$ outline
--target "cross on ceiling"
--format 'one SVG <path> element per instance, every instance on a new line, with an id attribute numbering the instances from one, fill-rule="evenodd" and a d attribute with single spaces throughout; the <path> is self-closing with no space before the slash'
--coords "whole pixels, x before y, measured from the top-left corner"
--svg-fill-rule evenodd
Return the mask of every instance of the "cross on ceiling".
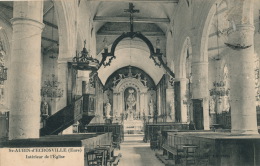
<path id="1" fill-rule="evenodd" d="M 129 3 L 129 9 L 124 9 L 124 12 L 129 12 L 130 14 L 130 32 L 133 32 L 133 14 L 135 13 L 139 13 L 139 10 L 134 9 L 135 5 L 134 7 L 133 3 Z"/>

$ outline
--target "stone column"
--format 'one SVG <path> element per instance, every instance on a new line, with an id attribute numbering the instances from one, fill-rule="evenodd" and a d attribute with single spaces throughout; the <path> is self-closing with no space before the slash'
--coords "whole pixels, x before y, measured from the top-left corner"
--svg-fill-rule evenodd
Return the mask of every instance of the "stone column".
<path id="1" fill-rule="evenodd" d="M 117 104 L 118 114 L 119 114 L 123 113 L 121 107 L 121 103 L 120 105 L 121 101 L 120 103 L 121 99 L 121 95 L 118 91 L 117 94 Z"/>
<path id="2" fill-rule="evenodd" d="M 40 108 L 41 98 L 40 94 L 41 84 L 41 35 L 44 24 L 42 23 L 43 17 L 43 1 L 26 1 L 20 2 L 18 1 L 14 3 L 13 19 L 11 20 L 13 27 L 12 50 L 12 56 L 11 60 L 12 68 L 10 68 L 10 77 L 9 77 L 11 84 L 10 91 L 11 95 L 10 118 L 10 128 L 9 139 L 39 138 L 40 120 Z"/>
<path id="3" fill-rule="evenodd" d="M 193 72 L 192 75 L 192 98 L 195 99 L 202 99 L 203 101 L 203 120 L 204 130 L 209 130 L 209 97 L 208 78 L 208 62 L 193 62 L 192 65 Z"/>
<path id="4" fill-rule="evenodd" d="M 116 101 L 117 104 L 116 106 L 117 110 L 119 116 L 122 112 L 120 105 L 120 99 L 121 101 L 120 93 L 116 93 L 116 97 L 117 103 Z"/>
<path id="5" fill-rule="evenodd" d="M 254 27 L 251 25 L 237 25 L 238 31 L 230 35 L 236 35 L 243 42 L 248 42 L 244 40 L 249 40 L 251 47 L 244 49 L 238 49 L 236 50 L 230 49 L 230 73 L 231 77 L 230 81 L 231 85 L 230 91 L 231 105 L 231 124 L 233 133 L 252 134 L 258 134 L 257 129 L 256 106 L 255 101 L 256 103 L 255 92 L 255 87 L 254 80 L 255 82 L 254 67 L 254 47 L 253 43 Z M 245 34 L 248 38 L 243 38 Z"/>
<path id="6" fill-rule="evenodd" d="M 228 19 L 233 21 L 233 30 L 229 33 L 227 42 L 229 47 L 230 69 L 230 75 L 231 77 L 230 82 L 231 114 L 231 132 L 241 134 L 258 134 L 257 127 L 256 107 L 255 88 L 254 63 L 254 26 L 253 13 L 255 4 L 253 0 L 239 0 L 235 1 L 231 1 L 230 7 L 237 10 L 231 10 Z"/>
<path id="7" fill-rule="evenodd" d="M 125 105 L 123 92 L 120 92 L 120 100 L 118 101 L 120 101 L 119 105 L 120 107 L 118 108 L 121 108 L 122 112 L 125 113 Z"/>
<path id="8" fill-rule="evenodd" d="M 141 95 L 140 92 L 137 92 L 136 105 L 136 110 L 135 110 L 137 114 L 137 111 L 140 111 L 140 99 Z"/>
<path id="9" fill-rule="evenodd" d="M 187 84 L 186 86 L 187 82 L 187 79 L 185 78 L 181 78 L 180 80 L 179 78 L 180 84 L 180 91 L 181 95 L 180 93 L 181 101 L 181 119 L 180 119 L 182 123 L 186 123 L 187 121 L 187 97 L 186 98 Z"/>
<path id="10" fill-rule="evenodd" d="M 141 103 L 140 107 L 140 111 L 141 115 L 142 115 L 145 108 L 145 94 L 146 93 L 142 92 L 140 94 L 140 103 Z"/>
<path id="11" fill-rule="evenodd" d="M 157 102 L 154 101 L 154 104 L 157 103 L 156 110 L 157 108 L 157 116 L 159 117 L 161 114 L 161 107 L 162 109 L 161 102 L 161 91 L 159 90 L 157 90 Z M 159 118 L 156 119 L 159 121 Z"/>
<path id="12" fill-rule="evenodd" d="M 144 107 L 145 115 L 148 116 L 149 114 L 148 110 L 149 112 L 148 103 L 148 93 L 146 93 L 148 92 L 144 93 Z"/>
<path id="13" fill-rule="evenodd" d="M 52 113 L 54 113 L 58 111 L 67 106 L 68 103 L 67 98 L 68 100 L 67 84 L 69 84 L 67 77 L 68 75 L 68 65 L 66 60 L 65 59 L 63 60 L 58 60 L 57 74 L 58 82 L 60 83 L 59 88 L 61 88 L 63 91 L 63 96 L 60 98 L 56 100 L 56 108 L 55 112 Z"/>
<path id="14" fill-rule="evenodd" d="M 120 113 L 118 107 L 118 93 L 113 93 L 113 117 L 115 114 L 116 111 L 119 116 Z"/>

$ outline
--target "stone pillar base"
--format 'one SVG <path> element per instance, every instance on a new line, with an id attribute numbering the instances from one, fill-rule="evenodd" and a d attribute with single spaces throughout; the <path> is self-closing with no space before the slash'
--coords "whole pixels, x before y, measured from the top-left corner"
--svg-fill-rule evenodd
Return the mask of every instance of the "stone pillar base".
<path id="1" fill-rule="evenodd" d="M 259 134 L 257 130 L 231 130 L 231 133 L 234 134 L 249 134 L 247 135 L 255 134 Z"/>

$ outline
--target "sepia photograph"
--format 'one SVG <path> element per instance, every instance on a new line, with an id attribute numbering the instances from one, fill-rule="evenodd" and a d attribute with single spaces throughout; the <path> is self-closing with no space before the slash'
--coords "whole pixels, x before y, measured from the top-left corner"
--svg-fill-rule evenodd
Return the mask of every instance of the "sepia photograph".
<path id="1" fill-rule="evenodd" d="M 260 166 L 260 161 L 260 23 L 260 0 L 9 0 L 0 0 L 0 166 Z"/>

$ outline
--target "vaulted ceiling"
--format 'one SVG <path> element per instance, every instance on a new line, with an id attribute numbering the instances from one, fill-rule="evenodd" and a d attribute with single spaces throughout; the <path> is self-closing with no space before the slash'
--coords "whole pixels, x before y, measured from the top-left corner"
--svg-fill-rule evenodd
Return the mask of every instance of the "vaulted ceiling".
<path id="1" fill-rule="evenodd" d="M 161 52 L 165 55 L 166 49 L 166 32 L 169 27 L 173 15 L 174 7 L 177 5 L 178 1 L 174 0 L 157 1 L 153 0 L 135 0 L 129 1 L 125 0 L 121 1 L 107 1 L 91 0 L 91 5 L 93 5 L 93 13 L 96 13 L 93 17 L 97 34 L 97 50 L 98 58 L 101 58 L 101 54 L 103 51 L 104 46 L 103 41 L 106 36 L 106 38 L 110 47 L 118 36 L 119 37 L 123 32 L 130 32 L 130 14 L 124 10 L 129 8 L 129 2 L 133 3 L 135 10 L 139 10 L 139 12 L 133 14 L 133 26 L 135 32 L 140 32 L 148 38 L 155 47 L 157 39 L 160 39 Z M 130 40 L 130 38 L 120 42 L 116 49 L 116 59 L 112 61 L 111 66 L 100 68 L 99 75 L 104 84 L 106 80 L 113 72 L 122 67 L 130 65 L 138 67 L 142 69 L 152 77 L 156 84 L 158 83 L 165 72 L 163 68 L 160 68 L 154 64 L 153 60 L 149 58 L 150 54 L 149 49 L 143 41 L 135 38 Z"/>
<path id="2" fill-rule="evenodd" d="M 80 0 L 78 5 L 89 5 L 90 12 L 93 20 L 96 32 L 96 49 L 98 56 L 96 57 L 100 58 L 104 47 L 103 42 L 105 36 L 108 40 L 110 47 L 115 39 L 124 32 L 130 32 L 129 18 L 129 14 L 124 10 L 129 8 L 129 2 L 131 2 L 139 12 L 134 14 L 134 31 L 140 32 L 148 38 L 155 47 L 156 40 L 160 39 L 161 52 L 165 55 L 166 43 L 166 32 L 172 19 L 174 8 L 177 4 L 179 0 L 161 0 L 159 1 L 151 0 Z M 137 39 L 130 39 L 130 38 L 120 43 L 117 48 L 115 54 L 119 57 L 113 61 L 111 66 L 106 68 L 106 70 L 102 67 L 100 70 L 100 77 L 104 77 L 102 81 L 104 83 L 109 75 L 119 68 L 130 65 L 139 67 L 149 74 L 154 80 L 156 84 L 165 72 L 162 68 L 155 66 L 153 62 L 149 57 L 150 56 L 148 48 L 145 43 Z M 42 33 L 42 45 L 43 53 L 46 54 L 50 52 L 58 52 L 59 44 L 58 26 L 57 24 L 54 6 L 52 1 L 44 1 L 43 20 L 45 27 Z M 13 2 L 0 2 L 1 15 L 7 20 L 13 19 Z M 130 58 L 129 51 L 132 53 Z"/>

